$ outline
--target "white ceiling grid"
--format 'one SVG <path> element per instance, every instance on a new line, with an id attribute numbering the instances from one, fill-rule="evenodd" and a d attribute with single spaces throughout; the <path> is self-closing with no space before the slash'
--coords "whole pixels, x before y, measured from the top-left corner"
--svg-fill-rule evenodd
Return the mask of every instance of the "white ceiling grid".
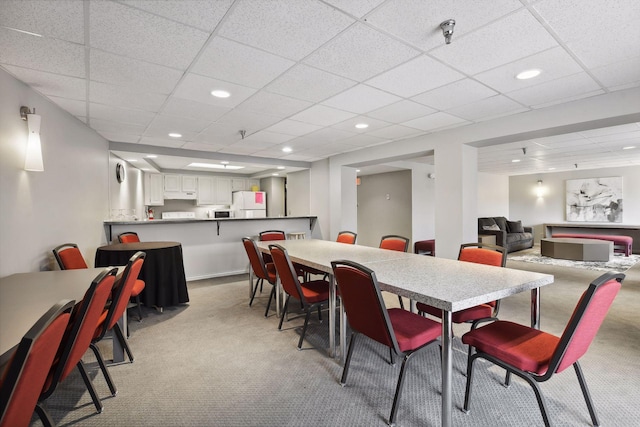
<path id="1" fill-rule="evenodd" d="M 640 86 L 640 2 L 634 0 L 498 0 L 487 2 L 468 0 L 242 0 L 192 1 L 3 0 L 0 10 L 0 66 L 112 141 L 141 145 L 140 157 L 153 146 L 185 149 L 183 158 L 168 159 L 161 155 L 155 162 L 164 169 L 182 169 L 192 160 L 188 150 L 213 153 L 224 161 L 226 156 L 247 156 L 243 173 L 254 173 L 288 160 L 309 162 L 362 148 Z M 640 127 L 635 123 L 607 129 L 479 148 L 479 170 L 511 175 L 585 167 L 640 165 Z M 438 24 L 449 17 L 457 20 L 452 43 L 446 46 Z M 536 79 L 516 80 L 514 75 L 528 68 L 540 68 L 544 72 Z M 223 99 L 210 96 L 212 89 L 225 89 L 233 95 Z M 525 147 L 529 150 L 521 162 L 513 163 Z M 355 129 L 355 123 L 368 122 L 367 129 Z M 168 137 L 169 131 L 183 134 L 178 140 Z M 252 162 L 250 158 L 268 158 L 272 161 Z M 284 145 L 294 149 L 290 154 L 282 151 Z M 636 145 L 637 149 L 622 151 L 622 147 Z"/>

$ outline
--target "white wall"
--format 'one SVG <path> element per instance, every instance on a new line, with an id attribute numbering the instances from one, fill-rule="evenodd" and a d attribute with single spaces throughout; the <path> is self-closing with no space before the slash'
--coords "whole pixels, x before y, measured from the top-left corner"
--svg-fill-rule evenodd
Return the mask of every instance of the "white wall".
<path id="1" fill-rule="evenodd" d="M 138 219 L 145 219 L 144 204 L 144 187 L 143 172 L 129 164 L 113 154 L 109 154 L 108 178 L 109 194 L 109 202 L 110 210 L 106 214 L 111 218 L 116 218 L 122 211 L 128 218 L 133 214 L 132 210 L 135 210 L 135 214 Z M 125 170 L 125 180 L 121 183 L 118 182 L 116 176 L 116 164 L 122 163 Z"/>
<path id="2" fill-rule="evenodd" d="M 503 216 L 509 218 L 509 177 L 507 176 L 489 174 L 479 172 L 477 177 L 478 181 L 478 195 L 477 199 L 478 207 L 477 217 L 486 217 Z"/>
<path id="3" fill-rule="evenodd" d="M 565 181 L 571 179 L 621 176 L 623 180 L 623 224 L 632 225 L 640 225 L 640 167 L 632 166 L 624 168 L 607 168 L 592 170 L 578 170 L 569 172 L 551 173 L 510 177 L 509 206 L 510 218 L 516 220 L 522 220 L 523 224 L 534 227 L 534 237 L 537 242 L 543 236 L 543 223 L 561 223 L 566 222 L 565 209 Z M 538 179 L 543 181 L 542 185 L 544 193 L 543 197 L 537 197 L 536 192 Z"/>
<path id="4" fill-rule="evenodd" d="M 330 205 L 339 201 L 339 197 L 330 197 L 329 172 L 329 162 L 327 158 L 313 163 L 310 172 L 310 183 L 308 191 L 312 195 L 310 198 L 310 214 L 319 217 L 315 228 L 314 228 L 312 237 L 322 239 L 335 239 L 339 230 L 335 230 L 334 235 L 330 235 L 330 208 L 332 212 L 333 210 Z"/>
<path id="5" fill-rule="evenodd" d="M 287 216 L 304 216 L 309 215 L 310 209 L 310 193 L 309 189 L 310 181 L 310 174 L 308 169 L 301 171 L 287 174 Z"/>
<path id="6" fill-rule="evenodd" d="M 73 242 L 79 245 L 89 265 L 93 265 L 96 248 L 105 243 L 103 221 L 109 210 L 107 141 L 84 124 L 5 72 L 0 69 L 0 277 L 20 272 L 29 272 L 50 269 L 54 264 L 51 251 L 55 246 L 67 242 Z M 20 119 L 19 110 L 22 105 L 37 109 L 36 113 L 42 116 L 41 135 L 45 172 L 26 172 L 23 168 L 28 125 Z"/>

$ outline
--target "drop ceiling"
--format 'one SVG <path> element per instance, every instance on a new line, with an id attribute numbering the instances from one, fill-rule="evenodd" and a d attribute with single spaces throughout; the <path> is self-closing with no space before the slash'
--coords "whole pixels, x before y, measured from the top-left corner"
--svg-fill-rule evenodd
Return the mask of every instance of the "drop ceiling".
<path id="1" fill-rule="evenodd" d="M 308 167 L 313 161 L 390 142 L 513 115 L 640 86 L 640 3 L 636 0 L 497 0 L 492 2 L 436 0 L 361 0 L 73 1 L 3 1 L 0 13 L 0 66 L 91 127 L 118 148 L 117 155 L 142 161 L 155 150 L 162 153 L 150 163 L 158 169 L 187 170 L 192 160 L 219 164 L 223 161 L 246 166 L 238 173 L 257 176 L 285 165 L 284 172 Z M 588 168 L 640 165 L 640 125 L 636 121 L 615 126 L 527 140 L 502 141 L 479 149 L 479 171 L 510 175 Z M 451 43 L 447 46 L 438 25 L 449 17 L 457 20 Z M 538 78 L 518 81 L 514 75 L 531 67 L 543 70 Z M 227 98 L 214 98 L 210 91 L 221 88 L 232 94 Z M 357 123 L 368 123 L 368 128 L 356 129 Z M 180 133 L 180 138 L 170 138 L 168 133 Z"/>

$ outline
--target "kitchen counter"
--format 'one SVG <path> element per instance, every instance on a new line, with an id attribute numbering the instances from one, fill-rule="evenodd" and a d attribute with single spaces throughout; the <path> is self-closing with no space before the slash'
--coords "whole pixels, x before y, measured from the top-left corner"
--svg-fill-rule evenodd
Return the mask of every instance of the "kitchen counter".
<path id="1" fill-rule="evenodd" d="M 321 232 L 316 226 L 317 216 L 298 216 L 294 217 L 248 218 L 210 218 L 180 219 L 128 220 L 104 220 L 106 243 L 117 242 L 118 234 L 128 231 L 136 232 L 142 241 L 176 241 L 182 243 L 186 280 L 195 280 L 244 273 L 248 272 L 248 259 L 240 238 L 247 236 L 256 237 L 263 230 L 281 230 L 288 234 L 293 233 L 304 233 L 307 238 L 323 239 Z"/>

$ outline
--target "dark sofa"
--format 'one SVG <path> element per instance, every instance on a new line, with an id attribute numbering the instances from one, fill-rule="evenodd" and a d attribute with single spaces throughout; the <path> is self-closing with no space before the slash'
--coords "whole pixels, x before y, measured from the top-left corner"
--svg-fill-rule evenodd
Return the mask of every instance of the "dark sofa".
<path id="1" fill-rule="evenodd" d="M 531 227 L 523 227 L 521 221 L 510 221 L 503 217 L 486 217 L 482 218 L 478 218 L 478 234 L 487 235 L 496 235 L 496 244 L 505 248 L 509 252 L 521 250 L 533 247 L 533 231 Z"/>

